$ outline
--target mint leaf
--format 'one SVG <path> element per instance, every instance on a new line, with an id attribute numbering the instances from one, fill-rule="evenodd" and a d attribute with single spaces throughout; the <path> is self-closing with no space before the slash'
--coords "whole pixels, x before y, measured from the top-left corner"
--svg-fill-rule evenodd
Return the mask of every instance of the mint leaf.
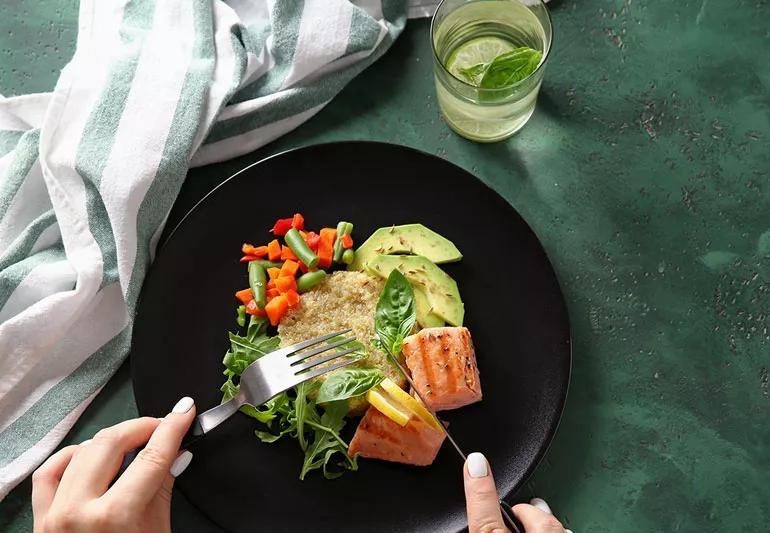
<path id="1" fill-rule="evenodd" d="M 518 82 L 524 79 L 533 73 L 539 65 L 542 58 L 542 52 L 528 47 L 520 47 L 496 57 L 485 69 L 478 87 L 489 89 L 494 89 L 503 88 Z"/>

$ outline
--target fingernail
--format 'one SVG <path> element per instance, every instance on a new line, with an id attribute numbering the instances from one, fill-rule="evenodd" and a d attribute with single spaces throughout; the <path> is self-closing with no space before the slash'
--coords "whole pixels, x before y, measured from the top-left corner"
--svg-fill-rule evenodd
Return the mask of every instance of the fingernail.
<path id="1" fill-rule="evenodd" d="M 191 409 L 194 404 L 194 400 L 189 397 L 184 397 L 179 400 L 172 410 L 173 413 L 182 414 L 187 412 Z"/>
<path id="2" fill-rule="evenodd" d="M 192 453 L 186 450 L 185 449 L 178 457 L 171 466 L 170 471 L 171 475 L 175 478 L 182 474 L 189 465 L 193 457 Z"/>
<path id="3" fill-rule="evenodd" d="M 478 452 L 474 452 L 467 456 L 467 466 L 469 474 L 472 478 L 481 478 L 488 475 L 488 464 L 484 455 Z"/>
<path id="4" fill-rule="evenodd" d="M 80 443 L 81 446 L 89 444 L 92 442 L 92 439 L 88 439 Z"/>
<path id="5" fill-rule="evenodd" d="M 530 500 L 530 504 L 535 507 L 549 514 L 553 514 L 551 509 L 547 502 L 540 498 L 534 498 Z"/>
<path id="6" fill-rule="evenodd" d="M 568 529 L 565 529 L 564 532 L 567 533 L 573 533 L 572 530 Z"/>

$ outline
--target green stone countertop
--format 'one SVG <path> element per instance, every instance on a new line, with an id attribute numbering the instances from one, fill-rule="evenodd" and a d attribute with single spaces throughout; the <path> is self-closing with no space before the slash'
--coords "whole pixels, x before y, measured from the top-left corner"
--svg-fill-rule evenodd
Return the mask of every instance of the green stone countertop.
<path id="1" fill-rule="evenodd" d="M 548 455 L 517 498 L 544 496 L 564 522 L 576 532 L 760 531 L 770 522 L 770 396 L 767 383 L 770 364 L 770 83 L 770 4 L 765 0 L 634 1 L 556 0 L 552 4 L 556 38 L 537 109 L 529 124 L 514 139 L 494 145 L 476 145 L 454 135 L 440 120 L 434 96 L 427 21 L 413 21 L 385 57 L 358 77 L 320 114 L 291 134 L 249 156 L 192 171 L 174 210 L 173 221 L 214 185 L 244 165 L 286 148 L 335 140 L 372 139 L 413 146 L 447 159 L 471 171 L 510 201 L 539 235 L 555 266 L 566 295 L 574 331 L 573 379 L 564 418 Z M 48 0 L 37 4 L 6 0 L 0 20 L 0 93 L 7 95 L 50 90 L 73 48 L 78 10 L 74 0 Z M 66 443 L 83 441 L 103 426 L 137 415 L 125 364 L 67 437 Z M 0 530 L 31 531 L 30 482 L 25 482 L 0 505 Z M 178 531 L 217 531 L 178 495 L 174 504 L 174 526 Z"/>

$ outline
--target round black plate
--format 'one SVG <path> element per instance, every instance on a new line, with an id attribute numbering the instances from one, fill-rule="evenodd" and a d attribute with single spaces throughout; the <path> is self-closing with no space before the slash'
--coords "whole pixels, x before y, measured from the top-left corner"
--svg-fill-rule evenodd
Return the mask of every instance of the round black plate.
<path id="1" fill-rule="evenodd" d="M 443 415 L 461 446 L 468 451 L 483 451 L 492 464 L 501 494 L 511 495 L 530 475 L 553 438 L 566 397 L 571 365 L 570 332 L 565 303 L 554 271 L 534 232 L 505 200 L 464 170 L 434 156 L 403 147 L 379 143 L 347 142 L 313 146 L 283 153 L 246 168 L 217 187 L 184 218 L 161 249 L 144 285 L 133 335 L 132 370 L 136 400 L 141 415 L 164 416 L 182 395 L 192 396 L 201 410 L 219 403 L 223 355 L 228 345 L 226 331 L 235 329 L 233 292 L 247 285 L 246 269 L 238 260 L 242 242 L 266 242 L 273 220 L 302 211 L 309 227 L 334 226 L 341 218 L 355 223 L 354 237 L 361 242 L 376 228 L 387 225 L 420 222 L 451 239 L 465 255 L 461 262 L 443 266 L 457 281 L 466 307 L 466 322 L 475 343 L 484 397 L 482 402 Z M 176 484 L 194 504 L 227 531 L 389 531 L 458 531 L 465 527 L 461 464 L 452 447 L 445 444 L 432 467 L 415 467 L 362 459 L 358 470 L 330 482 L 315 472 L 303 482 L 298 479 L 303 456 L 294 439 L 266 445 L 254 438 L 255 421 L 239 414 L 195 445 L 195 459 Z"/>

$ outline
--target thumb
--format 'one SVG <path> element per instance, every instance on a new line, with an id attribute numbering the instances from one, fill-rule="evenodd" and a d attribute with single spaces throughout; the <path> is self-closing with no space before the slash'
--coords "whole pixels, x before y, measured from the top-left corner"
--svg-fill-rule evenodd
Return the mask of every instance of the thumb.
<path id="1" fill-rule="evenodd" d="M 508 531 L 504 524 L 499 505 L 498 495 L 492 474 L 487 461 L 483 454 L 474 451 L 467 458 L 464 469 L 464 481 L 467 509 L 469 533 L 504 533 Z"/>

